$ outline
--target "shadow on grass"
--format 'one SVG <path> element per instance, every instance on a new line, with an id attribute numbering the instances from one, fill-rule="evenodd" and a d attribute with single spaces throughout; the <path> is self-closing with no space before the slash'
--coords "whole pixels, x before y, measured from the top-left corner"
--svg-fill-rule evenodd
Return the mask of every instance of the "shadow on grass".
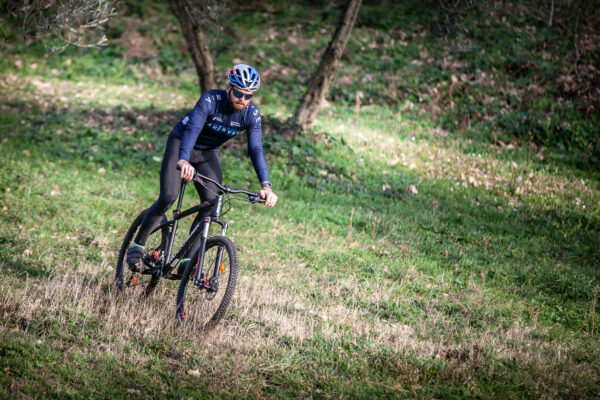
<path id="1" fill-rule="evenodd" d="M 54 106 L 45 109 L 34 103 L 28 102 L 12 101 L 4 107 L 10 112 L 0 114 L 0 125 L 8 138 L 15 138 L 11 142 L 18 151 L 36 149 L 48 160 L 77 160 L 109 166 L 117 170 L 132 166 L 151 165 L 160 161 L 167 137 L 175 125 L 191 108 L 172 110 L 158 110 L 151 107 L 140 109 L 127 109 L 120 106 L 102 109 L 87 109 L 58 107 Z M 269 151 L 273 142 L 277 146 L 285 146 L 286 137 L 279 135 L 278 131 L 287 128 L 286 122 L 265 116 L 263 122 L 265 153 Z M 245 133 L 235 139 L 225 143 L 222 148 L 231 150 L 236 157 L 246 158 L 247 141 Z"/>
<path id="2" fill-rule="evenodd" d="M 78 160 L 105 165 L 118 169 L 133 165 L 141 166 L 140 162 L 151 164 L 164 146 L 167 137 L 175 124 L 188 110 L 157 110 L 151 107 L 142 109 L 126 109 L 120 106 L 103 109 L 89 109 L 69 108 L 52 106 L 44 111 L 39 105 L 26 102 L 13 102 L 8 105 L 8 111 L 0 115 L 0 124 L 9 139 L 14 138 L 10 143 L 18 150 L 36 150 L 49 160 Z"/>

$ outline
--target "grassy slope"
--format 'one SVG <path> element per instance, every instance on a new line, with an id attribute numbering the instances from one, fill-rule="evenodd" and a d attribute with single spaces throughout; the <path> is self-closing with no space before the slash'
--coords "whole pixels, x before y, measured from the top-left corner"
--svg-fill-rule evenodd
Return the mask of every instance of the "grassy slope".
<path id="1" fill-rule="evenodd" d="M 394 8 L 388 15 L 368 5 L 349 45 L 353 59 L 345 58 L 331 95 L 336 102 L 321 112 L 313 136 L 285 139 L 268 125 L 265 143 L 269 150 L 268 161 L 281 201 L 275 209 L 238 205 L 227 215 L 241 258 L 241 275 L 234 302 L 221 325 L 205 337 L 172 327 L 173 288 L 167 285 L 147 304 L 116 296 L 110 284 L 119 241 L 135 213 L 156 196 L 156 176 L 166 133 L 197 97 L 190 67 L 177 79 L 161 73 L 155 61 L 128 63 L 113 55 L 119 48 L 45 57 L 33 50 L 6 49 L 2 62 L 0 118 L 2 169 L 0 176 L 0 273 L 0 397 L 244 397 L 551 398 L 596 398 L 599 393 L 598 313 L 595 307 L 598 283 L 599 179 L 597 173 L 576 168 L 560 152 L 531 147 L 490 145 L 486 131 L 442 130 L 420 110 L 435 111 L 426 97 L 422 108 L 417 98 L 472 64 L 443 69 L 422 52 L 431 44 L 421 28 L 426 10 Z M 292 6 L 282 9 L 272 7 L 238 20 L 238 36 L 269 38 L 241 42 L 239 52 L 256 55 L 266 83 L 260 102 L 267 121 L 287 116 L 301 93 L 298 85 L 317 60 L 314 50 L 326 45 L 327 34 L 316 34 L 336 16 L 317 22 L 305 8 Z M 242 149 L 234 146 L 222 152 L 226 181 L 234 186 L 255 186 L 255 177 Z M 226 48 L 217 59 L 220 69 L 230 64 L 231 48 Z M 404 33 L 380 31 L 400 17 Z M 389 79 L 396 79 L 398 98 L 389 93 Z M 360 89 L 366 97 L 357 109 L 354 92 Z M 493 97 L 484 82 L 469 84 Z"/>

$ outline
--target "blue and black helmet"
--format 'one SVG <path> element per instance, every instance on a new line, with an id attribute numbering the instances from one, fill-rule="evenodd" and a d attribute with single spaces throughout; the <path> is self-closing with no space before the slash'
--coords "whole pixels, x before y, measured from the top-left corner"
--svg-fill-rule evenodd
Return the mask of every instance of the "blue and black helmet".
<path id="1" fill-rule="evenodd" d="M 260 86 L 260 76 L 257 70 L 251 66 L 244 64 L 236 64 L 231 70 L 228 75 L 229 83 L 239 88 L 253 92 L 257 91 Z"/>

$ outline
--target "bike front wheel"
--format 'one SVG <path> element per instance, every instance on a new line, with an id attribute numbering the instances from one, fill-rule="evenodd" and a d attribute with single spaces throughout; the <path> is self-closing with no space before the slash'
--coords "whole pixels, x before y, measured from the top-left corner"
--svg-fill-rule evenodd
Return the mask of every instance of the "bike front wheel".
<path id="1" fill-rule="evenodd" d="M 216 236 L 207 239 L 203 265 L 198 267 L 195 263 L 189 263 L 182 276 L 177 297 L 177 318 L 180 324 L 184 324 L 188 328 L 202 330 L 209 330 L 215 327 L 223 317 L 232 299 L 236 284 L 238 269 L 238 262 L 237 253 L 231 240 L 223 236 Z M 196 268 L 203 268 L 200 272 L 201 281 L 199 285 L 194 284 L 194 277 Z"/>

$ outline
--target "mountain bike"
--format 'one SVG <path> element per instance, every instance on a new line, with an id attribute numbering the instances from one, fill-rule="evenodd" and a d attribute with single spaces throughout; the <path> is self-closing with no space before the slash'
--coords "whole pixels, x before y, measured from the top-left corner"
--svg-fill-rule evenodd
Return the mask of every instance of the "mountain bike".
<path id="1" fill-rule="evenodd" d="M 127 232 L 120 250 L 116 268 L 115 283 L 120 292 L 139 287 L 145 288 L 142 296 L 146 298 L 152 295 L 162 279 L 174 280 L 173 272 L 192 245 L 198 240 L 202 241 L 196 259 L 188 262 L 181 276 L 176 298 L 177 309 L 176 313 L 179 324 L 187 320 L 186 325 L 206 330 L 211 329 L 218 324 L 230 304 L 237 281 L 238 265 L 237 251 L 230 239 L 226 237 L 228 225 L 221 217 L 231 209 L 231 200 L 244 200 L 241 193 L 250 203 L 264 203 L 257 193 L 239 189 L 233 189 L 196 172 L 192 181 L 206 187 L 208 181 L 217 187 L 216 198 L 212 201 L 203 202 L 183 211 L 181 209 L 187 181 L 182 180 L 176 208 L 173 212 L 173 217 L 170 221 L 164 216 L 159 226 L 152 231 L 146 243 L 142 259 L 143 269 L 139 272 L 131 272 L 126 264 L 127 252 L 138 231 L 147 210 L 142 211 L 136 218 Z M 179 220 L 194 215 L 208 208 L 212 208 L 210 215 L 204 218 L 203 223 L 196 223 L 174 253 L 175 242 L 180 242 L 176 237 Z M 214 222 L 220 226 L 220 236 L 209 236 L 210 228 Z M 223 211 L 224 203 L 230 207 Z M 187 313 L 183 306 L 187 300 Z"/>

